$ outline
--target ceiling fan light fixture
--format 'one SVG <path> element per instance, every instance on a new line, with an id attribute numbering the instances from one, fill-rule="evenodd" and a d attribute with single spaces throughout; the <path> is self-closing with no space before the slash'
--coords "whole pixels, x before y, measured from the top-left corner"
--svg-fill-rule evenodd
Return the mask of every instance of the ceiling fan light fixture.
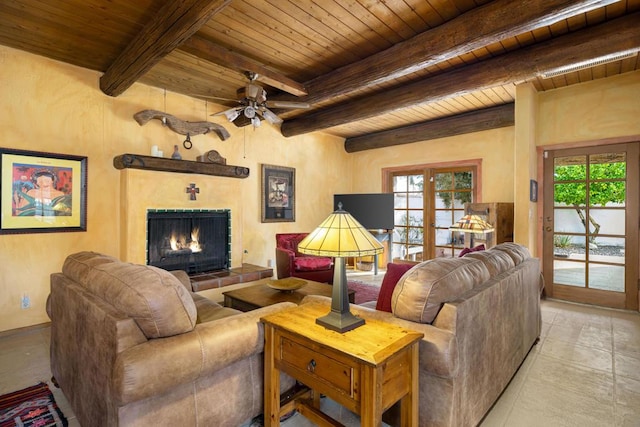
<path id="1" fill-rule="evenodd" d="M 254 127 L 255 128 L 260 127 L 261 123 L 260 119 L 258 117 L 254 116 L 251 120 L 251 122 Z"/>
<path id="2" fill-rule="evenodd" d="M 244 115 L 246 118 L 253 119 L 256 115 L 256 110 L 255 108 L 251 106 L 247 106 L 244 110 Z"/>
<path id="3" fill-rule="evenodd" d="M 265 108 L 261 113 L 265 120 L 266 120 L 271 124 L 275 124 L 280 123 L 283 121 L 276 114 L 269 110 Z"/>
<path id="4" fill-rule="evenodd" d="M 255 84 L 250 84 L 246 86 L 245 95 L 246 97 L 250 99 L 257 100 L 258 96 L 265 90 L 260 86 Z"/>
<path id="5" fill-rule="evenodd" d="M 224 112 L 224 114 L 226 117 L 228 121 L 232 122 L 239 117 L 240 113 L 240 111 L 236 109 L 232 109 Z"/>

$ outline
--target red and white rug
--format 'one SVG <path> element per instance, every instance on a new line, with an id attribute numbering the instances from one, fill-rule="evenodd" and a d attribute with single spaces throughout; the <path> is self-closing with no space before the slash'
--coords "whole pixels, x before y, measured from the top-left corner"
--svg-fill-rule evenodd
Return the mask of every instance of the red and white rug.
<path id="1" fill-rule="evenodd" d="M 348 280 L 348 289 L 356 291 L 355 298 L 355 304 L 360 304 L 371 301 L 376 301 L 378 297 L 380 291 L 380 287 L 363 282 L 355 280 Z"/>
<path id="2" fill-rule="evenodd" d="M 66 427 L 68 423 L 62 412 L 58 407 L 53 396 L 46 383 L 39 383 L 39 384 L 17 391 L 0 396 L 0 427 L 18 426 L 33 427 L 47 426 Z"/>

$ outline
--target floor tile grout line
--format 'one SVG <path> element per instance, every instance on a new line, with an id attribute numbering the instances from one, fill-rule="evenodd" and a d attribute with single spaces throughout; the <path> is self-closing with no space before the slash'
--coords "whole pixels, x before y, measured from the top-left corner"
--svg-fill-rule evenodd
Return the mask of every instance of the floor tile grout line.
<path id="1" fill-rule="evenodd" d="M 614 422 L 617 419 L 618 412 L 617 401 L 618 388 L 617 383 L 616 363 L 615 350 L 615 338 L 614 323 L 612 319 L 611 324 L 611 342 L 612 364 L 612 379 L 613 383 L 612 386 L 613 390 L 612 403 L 612 408 Z"/>
<path id="2" fill-rule="evenodd" d="M 541 346 L 536 352 L 534 347 L 538 345 L 542 345 L 543 338 L 541 336 L 539 340 L 530 350 L 522 364 L 530 357 L 533 356 L 533 360 L 531 361 L 524 374 L 524 377 L 519 386 L 515 392 L 515 396 L 513 402 L 510 406 L 508 410 L 505 418 L 502 424 L 502 427 L 508 427 L 507 421 L 508 422 L 513 411 L 516 405 L 519 401 L 521 397 L 523 389 L 525 385 L 529 380 L 531 374 L 531 370 L 533 366 L 537 360 L 540 353 Z M 504 393 L 510 384 L 509 384 L 502 393 Z M 521 364 L 520 368 L 523 366 Z"/>

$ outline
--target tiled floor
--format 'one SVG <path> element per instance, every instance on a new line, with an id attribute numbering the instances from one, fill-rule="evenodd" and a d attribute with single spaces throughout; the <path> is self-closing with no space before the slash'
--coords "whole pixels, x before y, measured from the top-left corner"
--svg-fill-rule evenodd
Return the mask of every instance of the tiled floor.
<path id="1" fill-rule="evenodd" d="M 541 341 L 535 346 L 506 390 L 482 423 L 482 427 L 568 426 L 593 427 L 611 426 L 640 427 L 640 314 L 599 308 L 548 300 L 542 302 L 543 324 Z M 48 354 L 49 332 L 48 328 L 0 338 L 0 394 L 26 387 L 41 381 L 48 382 L 58 403 L 73 427 L 79 425 L 61 392 L 51 385 Z M 336 404 L 323 398 L 323 407 L 347 426 L 359 426 L 358 417 Z M 304 418 L 298 414 L 283 423 L 284 427 L 313 426 Z M 375 277 L 360 273 L 357 280 L 380 282 L 383 276 Z"/>

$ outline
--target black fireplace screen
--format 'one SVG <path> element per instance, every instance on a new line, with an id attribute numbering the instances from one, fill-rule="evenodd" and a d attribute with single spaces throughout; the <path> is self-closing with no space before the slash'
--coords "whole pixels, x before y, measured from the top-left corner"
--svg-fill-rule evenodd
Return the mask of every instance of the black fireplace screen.
<path id="1" fill-rule="evenodd" d="M 149 210 L 147 214 L 147 264 L 169 270 L 183 270 L 190 274 L 219 270 L 229 269 L 231 252 L 230 239 L 230 210 L 191 211 L 183 210 Z"/>

